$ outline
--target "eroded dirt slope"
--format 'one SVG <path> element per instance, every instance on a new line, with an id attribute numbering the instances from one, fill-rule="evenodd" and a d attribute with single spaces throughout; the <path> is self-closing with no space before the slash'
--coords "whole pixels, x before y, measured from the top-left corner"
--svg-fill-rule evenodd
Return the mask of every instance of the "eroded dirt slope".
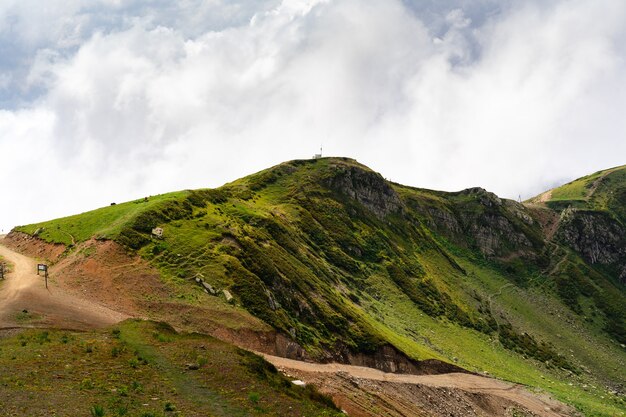
<path id="1" fill-rule="evenodd" d="M 0 287 L 0 327 L 48 327 L 82 329 L 87 329 L 107 326 L 128 318 L 128 315 L 121 313 L 89 300 L 72 295 L 55 283 L 51 281 L 46 289 L 43 277 L 37 275 L 37 266 L 35 260 L 14 251 L 0 244 L 0 254 L 13 264 L 13 270 L 2 283 Z"/>
<path id="2" fill-rule="evenodd" d="M 187 291 L 188 298 L 181 299 L 174 284 L 166 284 L 157 270 L 136 254 L 130 253 L 114 241 L 92 239 L 79 244 L 70 251 L 65 251 L 65 246 L 52 244 L 19 232 L 12 232 L 2 242 L 4 246 L 43 262 L 50 262 L 50 283 L 64 292 L 129 316 L 146 318 L 168 322 L 178 329 L 206 333 L 247 348 L 285 355 L 290 348 L 288 343 L 267 325 L 240 308 L 226 304 L 217 297 L 207 295 L 199 288 Z"/>
<path id="3" fill-rule="evenodd" d="M 351 416 L 367 417 L 382 416 L 431 416 L 435 417 L 462 416 L 472 417 L 479 416 L 535 416 L 560 417 L 577 415 L 573 409 L 545 395 L 532 393 L 522 386 L 478 375 L 463 373 L 451 373 L 435 375 L 416 375 L 385 373 L 376 369 L 340 364 L 319 364 L 296 361 L 268 355 L 262 355 L 283 372 L 289 376 L 320 387 L 320 391 L 333 397 L 334 401 Z"/>

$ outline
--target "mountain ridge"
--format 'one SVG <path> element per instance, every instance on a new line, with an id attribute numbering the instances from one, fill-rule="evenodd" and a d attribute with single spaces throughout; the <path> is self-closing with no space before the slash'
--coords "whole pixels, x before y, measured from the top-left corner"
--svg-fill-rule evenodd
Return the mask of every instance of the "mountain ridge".
<path id="1" fill-rule="evenodd" d="M 214 189 L 189 190 L 118 205 L 54 221 L 16 228 L 13 234 L 20 232 L 64 246 L 68 255 L 89 238 L 112 239 L 157 268 L 166 283 L 185 294 L 200 291 L 194 280 L 199 277 L 217 291 L 225 289 L 235 296 L 234 301 L 299 346 L 296 350 L 315 358 L 349 362 L 390 345 L 414 360 L 439 359 L 476 371 L 486 370 L 500 377 L 550 389 L 557 396 L 584 409 L 600 410 L 600 391 L 616 390 L 625 380 L 618 370 L 624 359 L 624 316 L 620 308 L 625 296 L 618 269 L 623 247 L 620 240 L 601 240 L 609 221 L 597 213 L 579 212 L 579 208 L 524 205 L 477 188 L 450 193 L 413 188 L 389 182 L 370 169 L 346 157 L 290 161 Z M 603 387 L 596 393 L 570 388 L 565 381 L 590 378 Z M 591 242 L 579 240 L 578 223 L 598 228 Z M 551 237 L 541 216 L 545 214 L 559 219 Z M 559 383 L 557 389 L 539 378 L 546 371 Z M 599 255 L 585 250 L 590 244 L 606 245 Z M 163 240 L 151 235 L 154 227 L 163 228 Z M 579 346 L 571 346 L 581 335 L 590 338 Z M 199 296 L 194 302 L 208 302 L 216 296 Z M 600 345 L 602 350 L 594 360 L 589 353 Z M 563 213 L 573 213 L 575 220 L 561 219 Z M 569 320 L 572 330 L 560 329 Z M 462 349 L 450 341 L 457 336 Z M 568 317 L 565 321 L 549 315 Z"/>

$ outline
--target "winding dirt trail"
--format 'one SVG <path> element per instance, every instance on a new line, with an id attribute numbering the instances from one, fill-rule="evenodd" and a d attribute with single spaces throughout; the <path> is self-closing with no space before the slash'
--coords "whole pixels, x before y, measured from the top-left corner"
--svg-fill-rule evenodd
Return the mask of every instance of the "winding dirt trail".
<path id="1" fill-rule="evenodd" d="M 0 328 L 27 327 L 51 327 L 82 330 L 107 326 L 128 318 L 128 316 L 112 310 L 90 301 L 75 297 L 64 292 L 53 282 L 50 282 L 46 290 L 43 277 L 37 275 L 37 264 L 35 260 L 14 251 L 4 246 L 0 239 L 0 255 L 13 264 L 13 270 L 6 279 L 0 282 Z"/>
<path id="2" fill-rule="evenodd" d="M 518 405 L 538 416 L 553 417 L 562 417 L 575 415 L 573 410 L 561 403 L 545 395 L 534 394 L 529 391 L 522 385 L 510 383 L 483 376 L 463 373 L 451 373 L 435 375 L 419 375 L 386 373 L 376 369 L 335 363 L 327 364 L 308 363 L 265 354 L 259 353 L 269 362 L 286 374 L 299 377 L 306 382 L 314 382 L 321 385 L 322 391 L 332 395 L 336 393 L 332 390 L 333 381 L 329 374 L 334 374 L 341 378 L 349 377 L 358 380 L 380 381 L 386 383 L 392 387 L 397 387 L 401 384 L 432 388 L 442 388 L 446 390 L 457 390 L 471 394 L 477 394 L 494 398 L 496 402 L 511 403 Z M 453 415 L 466 415 L 461 413 Z"/>

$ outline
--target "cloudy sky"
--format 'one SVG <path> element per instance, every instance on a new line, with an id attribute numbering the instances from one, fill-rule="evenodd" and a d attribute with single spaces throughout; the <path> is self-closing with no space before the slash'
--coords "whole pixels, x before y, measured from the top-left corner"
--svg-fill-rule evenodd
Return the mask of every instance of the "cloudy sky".
<path id="1" fill-rule="evenodd" d="M 557 184 L 600 169 L 626 163 L 626 2 L 619 0 L 508 1 L 504 0 L 213 0 L 145 1 L 5 0 L 0 1 L 0 228 L 45 220 L 143 196 L 187 188 L 213 187 L 286 160 L 311 157 L 323 143 L 324 155 L 353 157 L 392 180 L 420 187 L 449 190 L 481 186 L 508 198 L 529 197 Z"/>

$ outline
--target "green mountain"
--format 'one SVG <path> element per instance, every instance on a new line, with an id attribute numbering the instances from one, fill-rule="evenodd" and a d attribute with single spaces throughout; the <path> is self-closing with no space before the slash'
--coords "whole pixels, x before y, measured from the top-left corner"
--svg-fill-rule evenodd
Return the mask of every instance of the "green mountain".
<path id="1" fill-rule="evenodd" d="M 623 223 L 626 219 L 625 207 L 626 203 L 626 191 L 624 187 L 626 180 L 626 166 L 619 166 L 582 177 L 564 185 L 545 192 L 529 200 L 529 202 L 543 204 L 551 208 L 558 210 L 571 206 L 575 208 L 588 210 L 609 211 L 616 215 Z"/>
<path id="2" fill-rule="evenodd" d="M 624 396 L 626 349 L 626 241 L 626 171 L 623 166 L 575 181 L 523 204 L 503 199 L 478 187 L 453 193 L 413 188 L 389 182 L 365 166 L 345 157 L 287 162 L 215 189 L 191 190 L 137 200 L 62 219 L 16 228 L 12 234 L 23 233 L 67 246 L 66 255 L 77 252 L 88 238 L 111 240 L 142 257 L 159 270 L 163 283 L 181 294 L 176 303 L 240 306 L 290 340 L 290 356 L 363 364 L 390 371 L 429 371 L 465 368 L 546 390 L 590 415 L 618 415 L 626 410 Z M 157 227 L 162 229 L 162 237 L 152 233 Z"/>

